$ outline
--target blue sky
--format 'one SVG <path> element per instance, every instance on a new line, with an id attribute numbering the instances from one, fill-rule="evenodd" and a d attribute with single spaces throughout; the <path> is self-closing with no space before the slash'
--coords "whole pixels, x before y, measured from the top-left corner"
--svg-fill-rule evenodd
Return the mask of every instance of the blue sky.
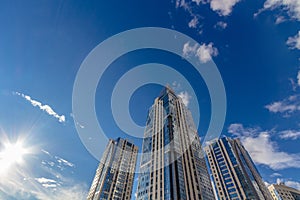
<path id="1" fill-rule="evenodd" d="M 187 35 L 197 41 L 199 46 L 182 46 L 182 57 L 160 50 L 146 49 L 133 51 L 116 59 L 105 72 L 99 83 L 95 96 L 95 107 L 99 122 L 108 137 L 114 138 L 120 136 L 127 137 L 140 146 L 142 140 L 126 134 L 115 124 L 110 107 L 112 91 L 115 85 L 122 75 L 138 65 L 156 62 L 169 66 L 177 70 L 189 81 L 197 96 L 201 115 L 198 131 L 202 137 L 207 132 L 211 114 L 211 101 L 205 82 L 184 59 L 186 55 L 195 54 L 201 63 L 213 59 L 222 77 L 226 92 L 227 102 L 227 111 L 222 135 L 240 137 L 256 164 L 265 182 L 285 181 L 289 185 L 300 189 L 300 150 L 299 146 L 300 134 L 300 64 L 300 6 L 297 1 L 269 0 L 241 0 L 145 1 L 52 1 L 0 1 L 0 135 L 0 164 L 8 160 L 11 165 L 0 168 L 0 199 L 84 199 L 93 178 L 98 162 L 83 145 L 77 132 L 73 118 L 72 103 L 73 85 L 78 71 L 85 58 L 99 43 L 120 32 L 139 27 L 162 27 L 178 31 Z M 147 84 L 139 88 L 131 97 L 129 107 L 132 118 L 137 124 L 143 126 L 146 120 L 147 111 L 162 88 L 156 84 Z M 195 100 L 179 80 L 169 84 L 184 98 L 189 108 Z M 23 154 L 14 160 L 6 156 L 12 146 Z M 85 128 L 86 124 L 76 124 Z"/>

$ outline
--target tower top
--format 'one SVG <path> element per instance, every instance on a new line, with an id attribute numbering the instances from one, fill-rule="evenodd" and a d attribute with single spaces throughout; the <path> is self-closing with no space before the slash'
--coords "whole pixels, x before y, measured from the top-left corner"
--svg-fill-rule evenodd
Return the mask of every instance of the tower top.
<path id="1" fill-rule="evenodd" d="M 173 94 L 175 97 L 176 95 L 174 91 L 169 84 L 165 84 L 167 85 L 161 90 L 163 91 L 161 91 L 159 96 L 163 96 L 164 94 L 169 93 Z"/>

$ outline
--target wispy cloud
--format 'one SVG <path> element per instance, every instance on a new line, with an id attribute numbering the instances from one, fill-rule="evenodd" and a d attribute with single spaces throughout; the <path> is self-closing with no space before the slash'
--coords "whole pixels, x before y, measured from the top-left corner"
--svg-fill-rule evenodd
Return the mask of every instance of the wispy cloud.
<path id="1" fill-rule="evenodd" d="M 258 164 L 265 165 L 269 167 L 274 170 L 289 168 L 300 168 L 300 154 L 292 154 L 279 150 L 276 142 L 272 141 L 270 136 L 272 131 L 262 131 L 259 127 L 253 128 L 246 128 L 241 124 L 231 124 L 228 129 L 228 132 L 240 138 L 243 144 L 248 151 L 252 158 L 255 163 Z"/>
<path id="2" fill-rule="evenodd" d="M 35 178 L 35 180 L 42 184 L 45 183 L 56 183 L 56 181 L 54 180 L 42 177 L 40 178 Z"/>
<path id="3" fill-rule="evenodd" d="M 42 177 L 38 178 L 35 178 L 36 181 L 40 183 L 43 187 L 48 188 L 57 188 L 55 187 L 59 186 L 55 180 Z"/>
<path id="4" fill-rule="evenodd" d="M 178 94 L 178 95 L 182 100 L 186 107 L 187 105 L 187 108 L 190 102 L 191 97 L 187 91 L 183 91 Z"/>
<path id="5" fill-rule="evenodd" d="M 47 151 L 43 149 L 41 151 L 46 154 L 50 156 L 52 155 Z"/>
<path id="6" fill-rule="evenodd" d="M 181 98 L 183 103 L 188 107 L 189 104 L 191 99 L 192 99 L 192 97 L 189 93 L 188 91 L 183 91 L 183 87 L 182 87 L 180 82 L 174 81 L 171 86 L 173 90 L 174 90 L 177 95 L 177 96 Z"/>
<path id="7" fill-rule="evenodd" d="M 218 14 L 222 16 L 226 16 L 230 15 L 233 9 L 233 7 L 241 0 L 211 0 L 210 2 L 210 6 L 212 10 L 217 12 Z"/>
<path id="8" fill-rule="evenodd" d="M 242 137 L 251 137 L 255 135 L 258 131 L 259 127 L 251 128 L 250 127 L 245 129 L 243 125 L 238 123 L 233 123 L 235 124 L 230 124 L 229 128 L 228 129 L 229 134 L 230 132 L 233 136 Z"/>
<path id="9" fill-rule="evenodd" d="M 300 85 L 300 71 L 299 69 L 297 76 L 297 83 L 299 87 Z"/>
<path id="10" fill-rule="evenodd" d="M 192 0 L 192 2 L 194 2 L 198 5 L 200 5 L 201 2 L 205 2 L 202 0 Z"/>
<path id="11" fill-rule="evenodd" d="M 65 122 L 65 116 L 63 115 L 59 115 L 48 105 L 44 105 L 40 102 L 31 98 L 31 97 L 22 93 L 16 92 L 13 93 L 15 94 L 22 97 L 31 103 L 34 107 L 38 107 L 40 109 L 44 111 L 48 114 L 54 117 L 60 121 L 58 122 Z"/>
<path id="12" fill-rule="evenodd" d="M 285 185 L 290 186 L 288 187 L 296 188 L 294 189 L 300 190 L 300 182 L 293 181 L 287 180 L 286 182 L 285 180 Z"/>
<path id="13" fill-rule="evenodd" d="M 199 22 L 199 20 L 197 16 L 194 16 L 192 20 L 188 23 L 188 26 L 191 28 L 196 28 Z"/>
<path id="14" fill-rule="evenodd" d="M 58 160 L 56 161 L 62 165 L 69 166 L 70 167 L 74 167 L 74 164 L 64 159 L 57 156 L 54 157 Z"/>
<path id="15" fill-rule="evenodd" d="M 289 180 L 281 178 L 277 178 L 276 181 L 277 184 L 282 183 L 283 183 L 287 186 L 300 190 L 300 182 Z"/>
<path id="16" fill-rule="evenodd" d="M 227 23 L 222 21 L 220 21 L 216 23 L 214 27 L 214 28 L 218 29 L 222 29 L 221 30 L 226 28 L 227 27 Z"/>
<path id="17" fill-rule="evenodd" d="M 6 176 L 2 176 L 0 180 L 0 191 L 4 192 L 5 196 L 10 197 L 17 199 L 34 199 L 53 200 L 51 199 L 60 200 L 70 199 L 79 200 L 86 199 L 87 193 L 88 188 L 86 184 L 73 179 L 70 175 L 70 172 L 73 168 L 63 161 L 59 164 L 60 157 L 56 156 L 52 156 L 49 152 L 45 150 L 41 150 L 43 154 L 35 155 L 31 160 L 31 162 L 26 165 L 21 166 L 17 166 L 7 172 Z M 63 171 L 59 170 L 59 165 L 64 165 L 67 169 Z"/>
<path id="18" fill-rule="evenodd" d="M 221 16 L 227 16 L 231 14 L 233 10 L 233 7 L 241 0 L 176 0 L 175 3 L 175 7 L 178 8 L 182 8 L 193 18 L 189 21 L 188 26 L 191 28 L 197 28 L 200 34 L 201 34 L 203 30 L 202 27 L 204 25 L 199 23 L 199 19 L 201 18 L 199 11 L 199 7 L 204 4 L 209 4 L 211 9 L 215 12 L 219 14 Z M 227 24 L 223 23 L 224 24 L 218 24 L 222 26 L 218 27 L 219 28 L 226 28 Z"/>
<path id="19" fill-rule="evenodd" d="M 276 173 L 276 172 L 272 174 L 271 173 L 270 177 L 281 177 L 282 175 L 280 173 Z"/>
<path id="20" fill-rule="evenodd" d="M 296 91 L 296 90 L 298 86 L 298 85 L 294 80 L 293 78 L 289 78 L 288 80 L 289 80 L 292 87 L 292 90 L 295 91 Z"/>
<path id="21" fill-rule="evenodd" d="M 72 113 L 69 115 L 73 118 L 75 125 L 83 129 L 84 127 L 85 129 L 85 126 L 78 122 L 74 116 L 74 114 Z"/>
<path id="22" fill-rule="evenodd" d="M 287 19 L 283 16 L 277 16 L 275 22 L 275 24 L 279 24 L 285 22 L 286 20 Z"/>
<path id="23" fill-rule="evenodd" d="M 49 152 L 43 149 L 41 151 L 45 154 L 49 156 L 50 159 L 47 159 L 47 161 L 43 160 L 42 164 L 46 165 L 44 166 L 50 165 L 52 167 L 56 166 L 58 169 L 63 170 L 67 167 L 72 168 L 76 167 L 74 166 L 76 165 L 71 162 L 58 156 L 50 154 Z"/>
<path id="24" fill-rule="evenodd" d="M 295 0 L 266 0 L 263 6 L 258 12 L 254 14 L 255 17 L 265 10 L 270 10 L 281 9 L 282 11 L 286 11 L 289 16 L 293 19 L 299 20 L 300 22 L 300 5 L 299 1 Z"/>
<path id="25" fill-rule="evenodd" d="M 295 140 L 299 138 L 300 138 L 300 131 L 298 130 L 284 130 L 283 132 L 282 130 L 279 134 L 281 135 L 279 135 L 281 139 L 287 139 L 285 140 L 290 139 Z"/>
<path id="26" fill-rule="evenodd" d="M 286 43 L 291 49 L 299 49 L 300 51 L 300 31 L 297 32 L 299 33 L 292 37 L 289 37 Z"/>
<path id="27" fill-rule="evenodd" d="M 285 112 L 294 112 L 297 108 L 297 106 L 292 104 L 287 104 L 282 101 L 278 101 L 280 102 L 275 102 L 269 105 L 265 106 L 265 108 L 266 108 L 271 112 L 277 113 L 278 112 L 282 113 Z"/>
<path id="28" fill-rule="evenodd" d="M 196 53 L 198 46 L 197 44 L 196 44 L 192 46 L 191 46 L 189 42 L 188 42 L 184 44 L 183 49 L 183 56 L 186 57 L 190 57 L 196 54 Z"/>
<path id="29" fill-rule="evenodd" d="M 200 18 L 202 18 L 197 11 L 197 7 L 200 6 L 201 3 L 206 3 L 200 0 L 176 0 L 176 8 L 182 8 L 189 14 L 192 19 L 189 21 L 188 26 L 191 28 L 198 30 L 199 34 L 203 33 L 202 26 L 200 23 Z"/>
<path id="30" fill-rule="evenodd" d="M 189 42 L 188 42 L 184 44 L 183 49 L 183 57 L 189 57 L 194 56 L 198 57 L 198 58 L 201 63 L 205 63 L 211 60 L 213 56 L 217 56 L 218 55 L 218 51 L 217 48 L 213 47 L 213 43 L 211 42 L 208 44 L 202 44 L 200 45 L 196 44 L 192 46 L 191 46 Z"/>
<path id="31" fill-rule="evenodd" d="M 178 91 L 182 89 L 181 83 L 176 81 L 175 80 L 172 84 L 172 88 L 174 91 Z"/>
<path id="32" fill-rule="evenodd" d="M 197 50 L 197 54 L 196 54 L 203 63 L 205 63 L 211 60 L 212 58 L 212 56 L 216 56 L 218 55 L 218 51 L 217 48 L 213 47 L 213 43 L 209 43 L 208 45 L 204 44 L 200 45 L 200 46 Z"/>
<path id="33" fill-rule="evenodd" d="M 192 2 L 196 4 L 197 6 L 201 6 L 201 4 L 205 4 L 210 3 L 210 7 L 213 11 L 217 12 L 220 16 L 227 16 L 231 14 L 234 6 L 241 0 L 204 0 L 206 1 L 198 0 L 194 0 L 190 1 L 186 0 L 177 0 L 176 3 L 176 7 L 182 7 L 187 10 L 191 10 L 193 5 L 189 2 Z"/>
<path id="34" fill-rule="evenodd" d="M 265 108 L 269 110 L 270 112 L 275 113 L 279 113 L 284 114 L 284 117 L 288 117 L 293 113 L 297 111 L 300 111 L 300 95 L 292 95 L 287 98 L 283 99 L 284 100 L 274 102 L 265 106 Z"/>

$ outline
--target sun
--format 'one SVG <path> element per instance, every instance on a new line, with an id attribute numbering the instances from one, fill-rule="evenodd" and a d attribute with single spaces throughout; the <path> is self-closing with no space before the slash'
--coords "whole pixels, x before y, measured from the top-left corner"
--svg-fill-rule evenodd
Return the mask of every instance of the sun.
<path id="1" fill-rule="evenodd" d="M 24 142 L 23 142 L 19 140 L 14 143 L 12 143 L 8 141 L 5 143 L 3 145 L 4 148 L 0 151 L 0 174 L 7 171 L 9 168 L 17 164 L 22 164 L 24 155 L 28 154 L 29 152 L 29 150 L 28 149 L 24 147 Z"/>

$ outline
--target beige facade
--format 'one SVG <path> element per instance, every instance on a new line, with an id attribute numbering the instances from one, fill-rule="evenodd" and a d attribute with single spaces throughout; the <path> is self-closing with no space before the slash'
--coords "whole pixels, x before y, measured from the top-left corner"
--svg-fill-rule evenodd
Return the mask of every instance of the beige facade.
<path id="1" fill-rule="evenodd" d="M 278 184 L 273 184 L 268 187 L 269 190 L 272 196 L 273 200 L 300 200 L 300 191 L 293 188 L 287 186 L 282 183 Z"/>

